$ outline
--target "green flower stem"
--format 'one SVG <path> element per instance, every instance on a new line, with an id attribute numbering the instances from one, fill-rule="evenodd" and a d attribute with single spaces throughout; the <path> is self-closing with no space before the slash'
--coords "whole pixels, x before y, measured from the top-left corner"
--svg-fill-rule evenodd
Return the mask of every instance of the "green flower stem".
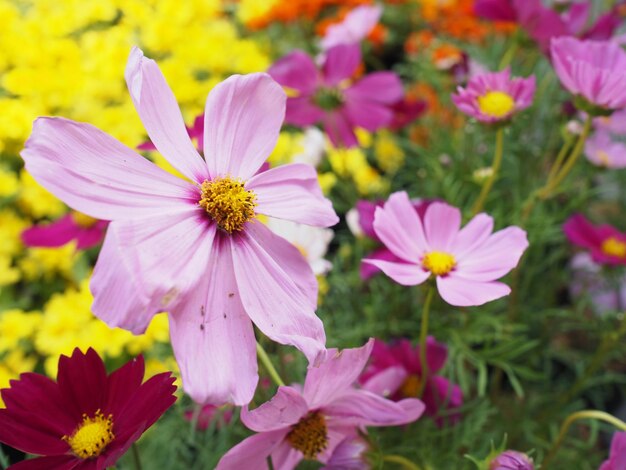
<path id="1" fill-rule="evenodd" d="M 397 464 L 408 470 L 423 470 L 419 466 L 413 463 L 406 458 L 398 455 L 385 455 L 382 459 L 383 461 Z"/>
<path id="2" fill-rule="evenodd" d="M 274 382 L 278 386 L 284 386 L 285 384 L 276 370 L 266 352 L 257 340 L 256 345 L 257 354 L 262 363 L 270 376 Z"/>
<path id="3" fill-rule="evenodd" d="M 603 411 L 591 410 L 584 410 L 570 414 L 564 422 L 554 443 L 548 453 L 541 466 L 542 470 L 548 469 L 549 464 L 557 453 L 570 427 L 575 421 L 583 419 L 593 419 L 606 422 L 614 426 L 622 431 L 626 431 L 626 423 L 611 415 Z"/>
<path id="4" fill-rule="evenodd" d="M 132 444 L 132 453 L 134 465 L 136 470 L 142 470 L 142 466 L 139 451 L 136 442 Z"/>
<path id="5" fill-rule="evenodd" d="M 574 139 L 570 136 L 564 143 L 555 161 L 550 170 L 546 184 L 546 186 L 550 184 L 556 175 L 569 151 L 574 141 Z"/>
<path id="6" fill-rule="evenodd" d="M 491 166 L 492 172 L 488 179 L 484 182 L 479 196 L 472 208 L 472 215 L 475 215 L 481 211 L 488 195 L 498 175 L 502 160 L 503 153 L 504 127 L 499 127 L 496 133 L 496 145 L 492 167 Z"/>
<path id="7" fill-rule="evenodd" d="M 428 330 L 430 306 L 434 293 L 435 289 L 433 285 L 430 285 L 427 292 L 422 314 L 420 334 L 420 361 L 422 372 L 422 376 L 419 384 L 418 393 L 418 397 L 422 396 L 429 371 L 428 372 L 428 367 L 426 355 L 426 346 Z"/>

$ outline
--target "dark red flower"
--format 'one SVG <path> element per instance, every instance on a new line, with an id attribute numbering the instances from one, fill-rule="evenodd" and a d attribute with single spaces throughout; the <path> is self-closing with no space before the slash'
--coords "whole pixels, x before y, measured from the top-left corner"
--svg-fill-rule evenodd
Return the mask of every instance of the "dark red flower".
<path id="1" fill-rule="evenodd" d="M 28 453 L 44 456 L 12 465 L 10 470 L 103 470 L 113 465 L 146 430 L 176 401 L 174 379 L 169 372 L 157 375 L 142 384 L 144 373 L 144 362 L 141 355 L 107 376 L 103 361 L 91 347 L 84 355 L 77 347 L 71 357 L 61 356 L 59 360 L 57 382 L 37 373 L 23 373 L 18 380 L 11 381 L 11 388 L 0 390 L 6 409 L 0 409 L 0 442 Z"/>

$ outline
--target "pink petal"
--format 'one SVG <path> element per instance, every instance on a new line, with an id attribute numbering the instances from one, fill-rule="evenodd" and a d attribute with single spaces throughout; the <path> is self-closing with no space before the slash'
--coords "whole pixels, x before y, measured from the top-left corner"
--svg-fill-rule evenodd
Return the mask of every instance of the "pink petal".
<path id="1" fill-rule="evenodd" d="M 214 241 L 209 260 L 200 282 L 192 293 L 170 311 L 171 341 L 182 376 L 184 390 L 198 403 L 219 405 L 230 403 L 240 406 L 249 403 L 253 396 L 258 380 L 256 353 L 256 342 L 252 325 L 242 304 L 241 296 L 236 284 L 229 244 L 229 235 L 218 234 Z"/>
<path id="2" fill-rule="evenodd" d="M 365 259 L 361 262 L 377 267 L 382 271 L 400 285 L 411 286 L 421 284 L 430 276 L 430 272 L 423 269 L 417 264 L 402 262 L 401 260 L 398 262 L 378 260 L 376 259 Z"/>
<path id="3" fill-rule="evenodd" d="M 367 258 L 362 260 L 360 268 L 360 275 L 361 279 L 366 280 L 379 273 L 380 269 L 368 261 L 372 260 L 389 261 L 402 264 L 407 264 L 385 247 L 382 247 L 369 254 Z"/>
<path id="4" fill-rule="evenodd" d="M 242 408 L 241 413 L 241 419 L 245 426 L 256 432 L 267 432 L 287 428 L 299 422 L 300 419 L 307 414 L 309 410 L 307 403 L 297 391 L 290 387 L 281 386 L 274 397 L 269 401 L 250 411 L 247 406 Z"/>
<path id="5" fill-rule="evenodd" d="M 245 75 L 233 75 L 213 88 L 208 97 L 205 110 L 204 143 L 204 153 L 211 178 L 228 175 L 246 180 L 254 175 L 275 147 L 285 115 L 285 106 L 286 96 L 283 90 L 269 75 L 262 73 Z"/>
<path id="6" fill-rule="evenodd" d="M 358 81 L 352 86 L 346 90 L 345 94 L 350 100 L 371 101 L 382 104 L 391 105 L 401 100 L 404 94 L 402 83 L 397 75 L 393 72 L 374 72 L 367 75 Z"/>
<path id="7" fill-rule="evenodd" d="M 319 73 L 315 64 L 309 55 L 300 50 L 295 50 L 280 59 L 273 64 L 267 72 L 274 80 L 284 87 L 294 89 L 306 95 L 313 93 L 319 80 Z"/>
<path id="8" fill-rule="evenodd" d="M 331 112 L 326 114 L 323 120 L 324 129 L 334 147 L 340 148 L 344 147 L 349 148 L 358 146 L 358 140 L 354 131 L 354 127 L 350 121 L 347 114 L 342 110 Z"/>
<path id="9" fill-rule="evenodd" d="M 393 118 L 393 113 L 391 109 L 373 101 L 363 101 L 350 99 L 346 102 L 344 111 L 353 125 L 363 128 L 371 132 L 375 131 L 390 124 Z"/>
<path id="10" fill-rule="evenodd" d="M 22 240 L 26 246 L 37 247 L 59 247 L 64 245 L 77 237 L 80 229 L 74 222 L 71 214 L 68 214 L 52 223 L 36 225 L 29 228 L 22 232 Z"/>
<path id="11" fill-rule="evenodd" d="M 437 276 L 437 285 L 439 293 L 444 300 L 451 305 L 464 307 L 467 306 L 478 306 L 505 296 L 509 294 L 512 290 L 506 285 L 499 282 L 477 282 L 449 275 L 444 277 Z"/>
<path id="12" fill-rule="evenodd" d="M 459 232 L 461 223 L 461 215 L 460 210 L 445 203 L 438 202 L 434 202 L 427 208 L 424 220 L 424 226 L 426 238 L 431 249 L 439 251 L 449 252 L 451 249 L 456 237 Z"/>
<path id="13" fill-rule="evenodd" d="M 246 439 L 228 451 L 217 464 L 216 470 L 241 470 L 245 469 L 256 470 L 265 470 L 268 468 L 267 461 L 267 457 L 284 442 L 285 437 L 289 430 L 285 429 L 281 430 L 256 434 Z"/>
<path id="14" fill-rule="evenodd" d="M 293 345 L 303 352 L 310 362 L 315 363 L 325 352 L 325 334 L 323 325 L 311 306 L 310 296 L 302 292 L 303 287 L 296 284 L 289 271 L 285 270 L 270 254 L 276 252 L 279 247 L 273 246 L 266 248 L 250 234 L 245 232 L 238 237 L 231 237 L 230 241 L 231 245 L 235 275 L 246 313 L 263 333 L 276 342 Z"/>
<path id="15" fill-rule="evenodd" d="M 286 105 L 286 109 L 285 122 L 299 127 L 309 126 L 321 121 L 324 117 L 325 112 L 314 103 L 311 96 L 305 95 L 307 96 L 301 96 L 288 98 Z"/>
<path id="16" fill-rule="evenodd" d="M 24 158 L 26 168 L 39 183 L 72 208 L 93 217 L 106 220 L 123 219 L 132 219 L 152 214 L 159 214 L 166 210 L 187 205 L 194 197 L 196 191 L 192 185 L 166 172 L 108 135 L 90 125 L 59 118 L 39 118 L 34 122 L 33 131 L 20 155 Z"/>
<path id="17" fill-rule="evenodd" d="M 272 463 L 275 470 L 291 470 L 297 468 L 298 464 L 303 460 L 303 454 L 299 451 L 295 449 L 289 444 L 285 442 L 275 448 L 271 455 Z M 329 439 L 330 441 L 330 434 Z"/>
<path id="18" fill-rule="evenodd" d="M 400 388 L 406 379 L 408 374 L 405 368 L 401 366 L 396 366 L 392 367 L 389 367 L 369 378 L 363 385 L 363 389 L 373 393 L 385 397 L 393 396 Z"/>
<path id="19" fill-rule="evenodd" d="M 205 165 L 190 139 L 182 116 L 176 100 L 156 62 L 145 57 L 139 48 L 133 47 L 129 57 L 125 72 L 125 77 L 132 100 L 153 144 L 172 166 L 193 181 L 202 182 L 209 176 Z"/>
<path id="20" fill-rule="evenodd" d="M 493 218 L 483 213 L 481 213 L 472 218 L 458 233 L 451 249 L 455 256 L 460 258 L 479 247 L 487 240 L 492 233 L 493 229 Z"/>
<path id="21" fill-rule="evenodd" d="M 361 52 L 359 44 L 342 44 L 331 48 L 327 51 L 325 60 L 323 67 L 324 81 L 327 86 L 336 86 L 345 79 L 351 78 L 356 71 L 361 61 Z"/>
<path id="22" fill-rule="evenodd" d="M 246 189 L 252 190 L 256 193 L 258 206 L 256 212 L 269 216 L 315 226 L 328 227 L 336 224 L 339 220 L 330 201 L 324 197 L 320 187 L 316 170 L 310 165 L 299 163 L 294 163 L 274 168 L 256 175 L 246 183 Z"/>

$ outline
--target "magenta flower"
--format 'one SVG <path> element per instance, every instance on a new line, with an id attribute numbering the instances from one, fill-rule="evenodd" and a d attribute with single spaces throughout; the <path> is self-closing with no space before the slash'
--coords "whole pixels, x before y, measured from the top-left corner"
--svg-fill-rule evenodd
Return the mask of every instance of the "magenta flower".
<path id="1" fill-rule="evenodd" d="M 451 383 L 442 376 L 436 375 L 445 365 L 448 353 L 445 345 L 436 341 L 432 336 L 428 336 L 426 344 L 426 360 L 428 367 L 428 375 L 424 376 L 421 365 L 419 345 L 411 346 L 411 342 L 405 339 L 389 344 L 376 340 L 372 353 L 371 362 L 359 379 L 364 388 L 384 396 L 388 396 L 395 400 L 417 396 L 420 384 L 425 381 L 422 399 L 425 405 L 425 414 L 432 417 L 436 417 L 436 421 L 439 426 L 446 424 L 447 419 L 452 424 L 458 422 L 461 417 L 458 413 L 446 418 L 437 416 L 442 408 L 448 410 L 453 410 L 462 406 L 463 402 L 463 395 L 459 386 Z"/>
<path id="2" fill-rule="evenodd" d="M 509 68 L 499 72 L 487 73 L 475 76 L 471 78 L 466 88 L 458 86 L 457 93 L 452 95 L 452 100 L 460 111 L 482 122 L 493 123 L 505 121 L 509 119 L 515 114 L 531 106 L 535 90 L 535 77 L 511 79 Z"/>
<path id="3" fill-rule="evenodd" d="M 217 465 L 218 470 L 252 468 L 265 468 L 268 455 L 272 459 L 273 467 L 277 470 L 293 469 L 303 459 L 327 462 L 337 446 L 347 437 L 353 437 L 359 429 L 369 426 L 390 426 L 406 424 L 417 420 L 424 411 L 424 404 L 418 399 L 406 399 L 396 403 L 366 390 L 358 389 L 353 386 L 366 364 L 373 346 L 373 339 L 362 347 L 340 351 L 329 350 L 328 359 L 317 367 L 310 367 L 303 388 L 281 386 L 270 401 L 251 411 L 246 406 L 242 409 L 241 420 L 249 428 L 258 433 L 248 438 L 227 452 Z"/>
<path id="4" fill-rule="evenodd" d="M 626 168 L 626 145 L 619 141 L 613 140 L 609 132 L 598 130 L 585 142 L 585 153 L 588 160 L 598 166 L 614 169 Z"/>
<path id="5" fill-rule="evenodd" d="M 290 164 L 255 175 L 275 144 L 284 118 L 285 93 L 267 74 L 233 76 L 215 87 L 208 97 L 205 111 L 204 146 L 205 161 L 197 152 L 189 138 L 175 98 L 155 62 L 144 57 L 141 49 L 132 49 L 125 76 L 134 103 L 152 141 L 173 166 L 190 180 L 174 177 L 94 127 L 59 118 L 39 118 L 22 154 L 28 171 L 41 184 L 76 210 L 111 222 L 90 284 L 94 295 L 93 312 L 112 327 L 121 327 L 138 334 L 144 331 L 155 313 L 168 310 L 172 343 L 186 390 L 196 402 L 245 404 L 251 400 L 258 380 L 255 341 L 252 322 L 272 340 L 297 347 L 314 363 L 326 352 L 323 323 L 315 316 L 318 282 L 299 250 L 254 220 L 258 214 L 320 226 L 332 226 L 338 220 L 329 201 L 323 197 L 314 168 L 304 164 Z"/>
<path id="6" fill-rule="evenodd" d="M 24 244 L 30 247 L 60 247 L 72 241 L 76 241 L 76 249 L 87 249 L 99 245 L 104 237 L 109 221 L 99 220 L 74 211 L 51 223 L 35 225 L 23 231 L 21 237 Z"/>
<path id="7" fill-rule="evenodd" d="M 609 459 L 602 463 L 599 470 L 621 470 L 626 468 L 626 432 L 615 432 L 612 439 L 610 451 Z"/>
<path id="8" fill-rule="evenodd" d="M 441 296 L 447 303 L 457 306 L 476 306 L 509 295 L 510 287 L 496 280 L 505 275 L 517 265 L 528 244 L 525 231 L 514 226 L 493 233 L 493 219 L 485 213 L 479 214 L 460 230 L 461 214 L 457 208 L 438 202 L 430 204 L 426 211 L 423 222 L 415 212 L 406 192 L 396 192 L 390 196 L 384 207 L 376 209 L 374 227 L 376 234 L 401 262 L 367 259 L 363 261 L 378 267 L 396 282 L 403 285 L 416 285 L 425 282 L 431 275 L 435 277 L 438 290 Z"/>
<path id="9" fill-rule="evenodd" d="M 563 37 L 552 40 L 551 49 L 554 68 L 563 86 L 579 99 L 583 99 L 589 104 L 607 111 L 615 110 L 626 107 L 626 52 L 617 44 L 611 41 L 583 41 L 572 38 Z"/>
<path id="10" fill-rule="evenodd" d="M 401 129 L 410 124 L 422 115 L 426 111 L 427 107 L 426 101 L 413 99 L 409 99 L 405 97 L 392 105 L 391 108 L 393 112 L 393 118 L 389 126 L 390 129 L 395 130 Z"/>
<path id="11" fill-rule="evenodd" d="M 619 231 L 611 225 L 606 224 L 595 226 L 590 222 L 581 214 L 575 214 L 569 218 L 563 227 L 563 231 L 571 243 L 587 249 L 596 263 L 608 265 L 626 265 L 626 234 Z"/>
<path id="12" fill-rule="evenodd" d="M 346 15 L 342 22 L 335 24 L 329 26 L 321 42 L 321 47 L 323 51 L 328 50 L 333 47 L 342 44 L 358 44 L 369 35 L 378 22 L 382 14 L 382 7 L 377 5 L 373 6 L 369 5 L 362 5 L 355 8 Z"/>
<path id="13" fill-rule="evenodd" d="M 505 450 L 489 463 L 489 470 L 534 470 L 534 465 L 531 459 L 526 454 L 511 450 Z"/>
<path id="14" fill-rule="evenodd" d="M 403 97 L 403 87 L 397 75 L 392 72 L 374 72 L 354 82 L 353 77 L 361 61 L 361 50 L 358 44 L 341 44 L 328 50 L 320 70 L 305 52 L 297 50 L 280 59 L 267 72 L 279 83 L 297 94 L 287 100 L 286 122 L 298 126 L 306 126 L 321 122 L 326 132 L 334 145 L 352 147 L 358 144 L 354 129 L 359 126 L 371 132 L 390 124 L 393 118 L 393 111 L 389 108 Z"/>

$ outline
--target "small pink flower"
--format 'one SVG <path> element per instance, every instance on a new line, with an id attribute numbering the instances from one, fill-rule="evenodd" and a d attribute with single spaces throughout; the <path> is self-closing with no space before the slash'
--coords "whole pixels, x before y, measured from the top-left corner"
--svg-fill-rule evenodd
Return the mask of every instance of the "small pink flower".
<path id="1" fill-rule="evenodd" d="M 585 155 L 589 161 L 598 166 L 614 169 L 626 168 L 626 144 L 612 139 L 610 133 L 605 131 L 596 131 L 592 136 L 588 138 L 585 144 Z"/>
<path id="2" fill-rule="evenodd" d="M 567 37 L 552 39 L 551 49 L 554 68 L 562 84 L 568 91 L 592 105 L 609 111 L 626 107 L 626 52 L 618 45 L 611 41 L 595 41 L 587 40 L 583 41 Z"/>
<path id="3" fill-rule="evenodd" d="M 217 470 L 266 468 L 267 457 L 271 457 L 275 470 L 291 470 L 304 458 L 326 463 L 340 443 L 368 426 L 392 426 L 406 424 L 417 420 L 424 411 L 424 404 L 418 399 L 406 399 L 399 402 L 393 402 L 369 391 L 356 388 L 353 385 L 368 361 L 373 345 L 373 339 L 362 347 L 340 351 L 329 350 L 328 359 L 317 367 L 310 367 L 303 388 L 291 386 L 281 386 L 270 401 L 251 411 L 244 407 L 241 413 L 241 420 L 250 429 L 258 433 L 248 438 L 230 450 L 218 463 Z"/>
<path id="4" fill-rule="evenodd" d="M 415 212 L 406 192 L 398 192 L 391 195 L 384 207 L 376 209 L 374 224 L 375 232 L 382 241 L 402 262 L 396 262 L 368 259 L 364 261 L 376 266 L 401 285 L 416 285 L 425 282 L 431 275 L 435 277 L 438 290 L 442 298 L 453 306 L 476 306 L 509 295 L 510 287 L 496 280 L 505 275 L 517 265 L 528 244 L 525 231 L 514 226 L 493 233 L 493 219 L 486 214 L 478 214 L 461 230 L 461 215 L 460 210 L 441 202 L 432 203 L 426 211 L 423 222 Z"/>
<path id="5" fill-rule="evenodd" d="M 388 396 L 395 400 L 417 396 L 421 383 L 425 381 L 422 399 L 425 405 L 425 414 L 432 417 L 436 417 L 436 422 L 440 426 L 444 425 L 448 419 L 451 424 L 456 423 L 461 417 L 459 413 L 448 418 L 436 416 L 443 407 L 450 411 L 463 405 L 463 395 L 459 386 L 452 384 L 442 376 L 436 374 L 444 367 L 448 353 L 445 345 L 436 341 L 433 337 L 429 336 L 426 343 L 426 359 L 429 374 L 425 376 L 422 370 L 419 345 L 413 347 L 410 341 L 405 339 L 389 344 L 376 340 L 373 350 L 370 363 L 360 378 L 364 388 L 384 396 Z"/>
<path id="6" fill-rule="evenodd" d="M 74 211 L 51 223 L 36 225 L 27 229 L 22 232 L 22 240 L 26 246 L 33 247 L 60 247 L 72 241 L 76 241 L 76 249 L 87 249 L 99 245 L 103 239 L 109 222 L 92 218 L 81 213 Z"/>
<path id="7" fill-rule="evenodd" d="M 328 27 L 324 37 L 321 42 L 321 49 L 325 51 L 337 45 L 344 44 L 358 44 L 369 35 L 380 19 L 383 10 L 381 6 L 361 5 L 348 13 L 341 23 L 331 25 Z"/>
<path id="8" fill-rule="evenodd" d="M 294 92 L 296 96 L 290 96 L 287 101 L 286 122 L 298 126 L 308 126 L 319 122 L 323 123 L 324 129 L 335 146 L 353 147 L 358 144 L 354 129 L 359 126 L 371 132 L 390 124 L 393 118 L 391 106 L 403 97 L 403 88 L 398 76 L 392 72 L 375 72 L 355 81 L 353 77 L 361 62 L 361 50 L 358 44 L 347 45 L 343 44 L 328 49 L 320 70 L 305 52 L 297 50 L 280 59 L 267 71 L 278 83 Z"/>
<path id="9" fill-rule="evenodd" d="M 505 450 L 489 463 L 489 470 L 534 470 L 534 465 L 531 459 L 526 454 L 512 450 Z"/>
<path id="10" fill-rule="evenodd" d="M 604 271 L 602 265 L 595 263 L 589 253 L 585 252 L 581 253 L 577 253 L 572 259 L 570 263 L 572 274 L 569 286 L 570 295 L 574 298 L 579 298 L 584 295 L 589 301 L 591 307 L 597 315 L 603 315 L 609 312 L 614 312 L 622 310 L 622 306 L 626 306 L 626 275 L 620 274 L 616 281 L 614 273 L 608 273 Z"/>
<path id="11" fill-rule="evenodd" d="M 91 281 L 94 302 L 91 310 L 109 325 L 142 334 L 156 312 L 169 311 L 171 340 L 187 393 L 197 402 L 246 404 L 251 400 L 258 381 L 254 324 L 272 340 L 299 348 L 312 363 L 323 359 L 325 352 L 325 335 L 322 322 L 315 314 L 318 281 L 298 249 L 273 233 L 255 218 L 260 214 L 318 226 L 331 226 L 338 220 L 330 202 L 322 194 L 314 167 L 303 164 L 291 164 L 256 173 L 276 144 L 284 117 L 286 96 L 281 87 L 266 74 L 234 75 L 215 87 L 208 96 L 205 110 L 204 159 L 198 154 L 188 134 L 174 96 L 156 63 L 134 47 L 128 61 L 125 76 L 131 97 L 153 144 L 186 179 L 173 176 L 106 134 L 89 125 L 60 118 L 38 118 L 22 153 L 27 169 L 39 183 L 76 210 L 99 219 L 111 220 Z"/>
<path id="12" fill-rule="evenodd" d="M 511 79 L 509 68 L 499 72 L 487 73 L 475 76 L 471 78 L 466 88 L 458 87 L 457 94 L 452 94 L 452 100 L 460 111 L 482 122 L 491 123 L 506 121 L 515 114 L 531 106 L 535 90 L 535 77 Z"/>
<path id="13" fill-rule="evenodd" d="M 626 265 L 626 234 L 607 224 L 596 226 L 592 224 L 581 214 L 576 214 L 569 218 L 563 227 L 563 231 L 571 243 L 589 250 L 594 261 L 601 264 L 612 265 Z"/>
<path id="14" fill-rule="evenodd" d="M 609 459 L 602 463 L 599 470 L 621 470 L 626 469 L 626 432 L 616 432 L 613 436 L 611 444 Z"/>

